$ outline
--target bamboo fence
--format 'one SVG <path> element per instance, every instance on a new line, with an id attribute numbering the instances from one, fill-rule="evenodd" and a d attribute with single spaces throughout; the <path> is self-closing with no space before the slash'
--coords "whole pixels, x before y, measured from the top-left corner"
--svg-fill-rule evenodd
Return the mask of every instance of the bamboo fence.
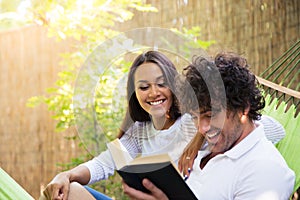
<path id="1" fill-rule="evenodd" d="M 69 162 L 71 158 L 83 153 L 75 141 L 63 139 L 67 136 L 72 136 L 76 134 L 74 128 L 62 133 L 54 133 L 55 123 L 45 105 L 34 108 L 29 108 L 25 106 L 27 99 L 33 96 L 45 94 L 45 89 L 52 86 L 57 77 L 57 73 L 63 68 L 58 65 L 60 58 L 60 53 L 70 50 L 72 44 L 67 41 L 58 42 L 48 37 L 46 28 L 34 26 L 0 32 L 0 98 L 0 166 L 34 197 L 38 198 L 42 186 L 48 183 L 51 178 L 61 169 L 55 164 Z M 221 50 L 230 50 L 245 54 L 255 73 L 259 74 L 276 60 L 284 52 L 300 38 L 300 1 L 296 0 L 248 0 L 244 1 L 236 0 L 213 0 L 209 1 L 191 0 L 148 0 L 147 2 L 158 8 L 158 13 L 136 13 L 131 21 L 116 26 L 119 31 L 126 31 L 134 28 L 149 27 L 158 27 L 169 28 L 174 27 L 180 30 L 184 27 L 200 26 L 202 33 L 201 40 L 216 40 L 215 44 L 208 49 L 209 54 L 213 54 Z"/>

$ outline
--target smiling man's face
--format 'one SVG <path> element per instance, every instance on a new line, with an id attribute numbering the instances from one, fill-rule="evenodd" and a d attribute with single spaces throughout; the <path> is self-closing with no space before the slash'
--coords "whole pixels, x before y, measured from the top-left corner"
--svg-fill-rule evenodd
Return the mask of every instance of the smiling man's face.
<path id="1" fill-rule="evenodd" d="M 240 120 L 239 113 L 233 114 L 234 113 L 229 114 L 223 109 L 217 109 L 213 111 L 209 110 L 195 110 L 190 112 L 193 118 L 195 124 L 199 133 L 201 133 L 206 139 L 208 143 L 210 151 L 214 153 L 221 153 L 226 151 L 230 149 L 238 143 L 242 139 L 243 133 L 243 126 Z"/>

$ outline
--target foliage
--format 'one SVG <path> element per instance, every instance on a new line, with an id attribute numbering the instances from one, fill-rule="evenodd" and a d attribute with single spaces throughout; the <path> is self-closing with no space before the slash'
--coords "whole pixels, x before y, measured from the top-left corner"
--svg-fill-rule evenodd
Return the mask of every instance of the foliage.
<path id="1" fill-rule="evenodd" d="M 62 61 L 60 64 L 68 67 L 58 74 L 58 79 L 53 88 L 48 88 L 46 92 L 51 96 L 39 96 L 31 98 L 28 102 L 28 107 L 33 107 L 43 102 L 48 105 L 48 109 L 54 113 L 54 117 L 58 122 L 56 128 L 57 131 L 62 131 L 74 125 L 73 106 L 72 101 L 74 84 L 78 70 L 84 61 L 96 46 L 105 40 L 119 33 L 112 28 L 116 23 L 127 21 L 131 19 L 133 15 L 132 9 L 147 11 L 156 11 L 156 9 L 147 4 L 143 4 L 142 0 L 91 1 L 93 0 L 85 1 L 72 0 L 64 1 L 41 1 L 37 0 L 32 2 L 31 16 L 36 23 L 47 25 L 49 32 L 49 36 L 54 36 L 58 39 L 67 39 L 71 38 L 75 41 L 74 52 L 66 53 L 62 55 Z"/>
<path id="2" fill-rule="evenodd" d="M 201 36 L 201 28 L 197 26 L 196 26 L 189 29 L 188 29 L 184 27 L 183 26 L 182 31 L 180 31 L 177 29 L 173 28 L 172 30 L 178 34 L 189 39 L 191 41 L 188 45 L 188 48 L 197 48 L 202 47 L 200 48 L 206 49 L 210 46 L 216 42 L 214 40 L 210 41 L 204 41 L 199 39 Z"/>
<path id="3" fill-rule="evenodd" d="M 286 111 L 287 104 L 283 100 L 279 105 L 279 99 L 272 97 L 268 94 L 266 97 L 266 106 L 264 110 L 264 114 L 268 115 L 273 117 L 281 123 L 285 129 L 286 135 L 276 146 L 285 159 L 289 167 L 295 172 L 296 176 L 296 180 L 294 190 L 296 190 L 300 185 L 300 162 L 299 158 L 300 144 L 300 115 L 295 116 L 296 110 L 294 104 Z"/>
<path id="4" fill-rule="evenodd" d="M 13 28 L 23 26 L 29 23 L 29 19 L 25 17 L 26 11 L 27 6 L 29 1 L 15 0 L 9 0 L 11 1 L 5 0 L 7 1 L 0 1 L 0 30 L 12 29 Z"/>

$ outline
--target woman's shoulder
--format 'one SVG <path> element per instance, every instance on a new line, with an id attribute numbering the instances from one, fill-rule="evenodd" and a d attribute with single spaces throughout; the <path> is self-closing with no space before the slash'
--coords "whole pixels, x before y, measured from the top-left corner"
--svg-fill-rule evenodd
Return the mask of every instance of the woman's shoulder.
<path id="1" fill-rule="evenodd" d="M 145 134 L 145 132 L 149 132 L 148 131 L 151 127 L 152 126 L 152 122 L 150 121 L 140 122 L 142 121 L 137 121 L 133 123 L 130 127 L 125 133 L 126 135 L 130 135 L 136 137 L 141 134 Z"/>
<path id="2" fill-rule="evenodd" d="M 262 115 L 260 120 L 259 120 L 263 125 L 266 137 L 274 144 L 278 143 L 281 139 L 285 137 L 286 134 L 284 128 L 280 122 L 279 122 L 275 119 L 269 116 L 263 115 Z"/>
<path id="3" fill-rule="evenodd" d="M 186 113 L 184 114 L 183 114 L 180 120 L 181 122 L 181 128 L 183 132 L 187 132 L 187 134 L 194 134 L 196 130 L 195 124 L 194 123 L 190 114 Z"/>
<path id="4" fill-rule="evenodd" d="M 181 123 L 184 125 L 190 125 L 194 126 L 194 123 L 190 114 L 186 113 L 182 115 L 180 119 Z"/>

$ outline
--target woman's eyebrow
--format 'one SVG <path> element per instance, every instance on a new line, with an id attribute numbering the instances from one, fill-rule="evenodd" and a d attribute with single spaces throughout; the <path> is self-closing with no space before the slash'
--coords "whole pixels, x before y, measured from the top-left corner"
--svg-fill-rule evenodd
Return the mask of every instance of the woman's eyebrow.
<path id="1" fill-rule="evenodd" d="M 150 81 L 144 80 L 138 80 L 137 83 L 148 83 Z"/>
<path id="2" fill-rule="evenodd" d="M 162 75 L 156 78 L 156 82 L 160 80 L 164 80 L 164 76 Z M 135 83 L 149 83 L 149 81 L 145 80 L 139 80 Z"/>
<path id="3" fill-rule="evenodd" d="M 164 81 L 164 76 L 162 75 L 158 77 L 157 76 L 156 81 L 163 79 Z"/>

